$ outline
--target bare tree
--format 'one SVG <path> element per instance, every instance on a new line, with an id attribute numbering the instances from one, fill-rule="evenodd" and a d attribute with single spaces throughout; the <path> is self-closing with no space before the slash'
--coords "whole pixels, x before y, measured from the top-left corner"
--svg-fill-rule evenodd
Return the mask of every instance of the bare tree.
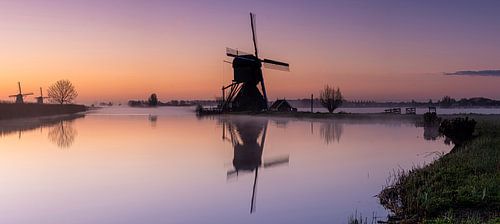
<path id="1" fill-rule="evenodd" d="M 48 88 L 48 96 L 50 99 L 50 101 L 55 102 L 61 104 L 68 103 L 66 104 L 72 103 L 74 99 L 78 96 L 78 94 L 75 88 L 72 83 L 68 80 L 60 80 Z"/>
<path id="2" fill-rule="evenodd" d="M 320 101 L 323 106 L 328 109 L 328 110 L 331 114 L 336 109 L 342 104 L 344 99 L 343 98 L 342 94 L 339 88 L 336 89 L 332 86 L 326 85 L 322 91 L 320 93 Z"/>

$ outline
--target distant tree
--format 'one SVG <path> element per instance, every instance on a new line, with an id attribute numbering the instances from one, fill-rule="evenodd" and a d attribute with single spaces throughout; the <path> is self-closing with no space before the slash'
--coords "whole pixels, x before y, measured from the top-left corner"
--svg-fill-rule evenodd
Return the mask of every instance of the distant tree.
<path id="1" fill-rule="evenodd" d="M 344 100 L 341 92 L 339 88 L 336 89 L 332 86 L 326 85 L 322 91 L 320 91 L 320 101 L 323 107 L 325 107 L 331 114 L 336 109 L 342 105 L 343 101 Z"/>
<path id="2" fill-rule="evenodd" d="M 171 100 L 171 105 L 176 106 L 180 105 L 179 104 L 179 101 L 177 100 Z"/>
<path id="3" fill-rule="evenodd" d="M 49 96 L 51 102 L 53 102 L 61 104 L 69 104 L 73 102 L 74 100 L 78 95 L 78 94 L 75 88 L 72 83 L 68 80 L 59 80 L 54 84 L 49 87 L 48 92 L 48 98 Z"/>
<path id="4" fill-rule="evenodd" d="M 156 94 L 154 93 L 153 93 L 148 100 L 148 104 L 151 106 L 157 106 L 158 104 L 158 99 Z"/>
<path id="5" fill-rule="evenodd" d="M 456 102 L 455 99 L 454 99 L 449 96 L 444 96 L 439 103 L 441 105 L 439 106 L 446 107 L 450 107 Z"/>

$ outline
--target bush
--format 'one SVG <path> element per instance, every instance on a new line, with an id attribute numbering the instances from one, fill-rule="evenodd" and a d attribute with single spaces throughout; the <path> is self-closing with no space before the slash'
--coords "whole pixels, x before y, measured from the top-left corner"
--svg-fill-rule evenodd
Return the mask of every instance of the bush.
<path id="1" fill-rule="evenodd" d="M 476 123 L 475 119 L 470 119 L 468 117 L 464 118 L 456 118 L 452 120 L 444 120 L 441 124 L 439 128 L 439 132 L 446 136 L 446 137 L 452 141 L 455 145 L 460 144 L 469 139 L 471 139 L 475 129 Z"/>

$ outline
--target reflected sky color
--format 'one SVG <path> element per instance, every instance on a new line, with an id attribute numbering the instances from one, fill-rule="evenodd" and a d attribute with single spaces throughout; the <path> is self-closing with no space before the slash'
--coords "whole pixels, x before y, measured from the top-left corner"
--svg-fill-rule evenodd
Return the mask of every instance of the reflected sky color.
<path id="1" fill-rule="evenodd" d="M 469 77 L 445 76 L 441 73 L 468 70 L 499 69 L 500 48 L 497 42 L 500 38 L 500 16 L 497 11 L 500 6 L 498 1 L 349 1 L 131 1 L 83 1 L 59 0 L 53 1 L 24 0 L 22 1 L 0 1 L 0 74 L 2 78 L 0 85 L 0 99 L 7 100 L 7 96 L 17 91 L 16 81 L 21 81 L 26 91 L 37 90 L 63 78 L 71 79 L 80 91 L 79 102 L 94 102 L 98 100 L 127 100 L 133 98 L 145 98 L 152 92 L 158 93 L 161 99 L 211 99 L 220 94 L 219 87 L 231 81 L 231 68 L 223 63 L 225 46 L 251 51 L 252 47 L 248 11 L 257 13 L 257 28 L 261 56 L 290 62 L 292 71 L 288 73 L 264 70 L 270 98 L 295 97 L 306 98 L 327 83 L 339 85 L 348 99 L 398 100 L 403 99 L 429 100 L 449 95 L 457 98 L 479 96 L 499 98 L 499 77 Z"/>
<path id="2" fill-rule="evenodd" d="M 452 146 L 444 145 L 442 139 L 427 142 L 423 137 L 423 129 L 409 123 L 370 121 L 351 121 L 293 120 L 241 117 L 197 119 L 188 108 L 132 109 L 114 109 L 110 108 L 66 123 L 76 134 L 69 147 L 62 147 L 49 136 L 55 126 L 37 128 L 23 132 L 20 138 L 15 131 L 0 137 L 0 200 L 1 223 L 233 223 L 306 223 L 312 219 L 317 223 L 344 223 L 355 210 L 371 218 L 373 212 L 380 216 L 387 214 L 373 196 L 379 192 L 393 170 L 430 162 L 434 157 L 433 152 L 448 152 Z M 263 161 L 285 155 L 290 157 L 287 164 L 259 170 L 256 194 L 256 213 L 249 214 L 254 174 L 241 172 L 236 178 L 227 178 L 227 172 L 233 169 L 234 149 L 231 142 L 222 140 L 223 121 L 267 124 L 267 133 L 262 157 Z M 148 114 L 158 115 L 155 122 L 149 119 Z"/>

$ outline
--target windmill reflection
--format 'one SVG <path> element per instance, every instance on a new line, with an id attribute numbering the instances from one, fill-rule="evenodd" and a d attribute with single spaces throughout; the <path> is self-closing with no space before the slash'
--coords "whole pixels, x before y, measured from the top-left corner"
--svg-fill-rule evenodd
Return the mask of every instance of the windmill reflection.
<path id="1" fill-rule="evenodd" d="M 251 200 L 250 213 L 255 212 L 256 198 L 256 192 L 259 169 L 265 169 L 289 163 L 289 155 L 278 158 L 276 158 L 262 162 L 262 156 L 267 132 L 268 122 L 267 120 L 259 119 L 223 119 L 221 120 L 223 127 L 223 139 L 231 142 L 234 150 L 233 169 L 227 172 L 227 178 L 230 179 L 234 178 L 243 173 L 254 173 L 254 177 Z"/>
<path id="2" fill-rule="evenodd" d="M 48 137 L 51 142 L 55 143 L 58 147 L 63 148 L 69 148 L 73 143 L 77 134 L 77 130 L 73 127 L 73 123 L 72 120 L 64 120 L 60 121 L 56 124 L 50 127 L 50 129 L 48 133 Z"/>
<path id="3" fill-rule="evenodd" d="M 343 125 L 340 123 L 336 121 L 326 121 L 322 123 L 320 127 L 320 134 L 326 144 L 334 143 L 335 141 L 339 143 L 343 130 Z"/>

